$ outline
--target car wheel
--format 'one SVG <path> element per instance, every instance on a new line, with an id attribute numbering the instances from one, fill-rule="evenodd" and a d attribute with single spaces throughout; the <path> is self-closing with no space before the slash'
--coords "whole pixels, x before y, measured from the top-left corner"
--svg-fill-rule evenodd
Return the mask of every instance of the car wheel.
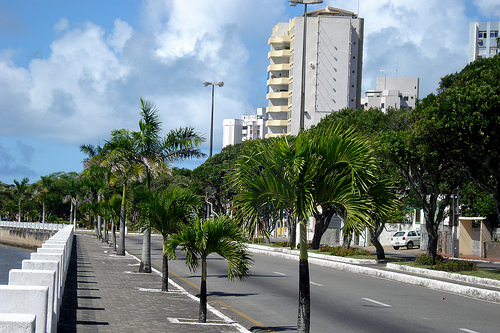
<path id="1" fill-rule="evenodd" d="M 407 247 L 407 249 L 412 249 L 414 245 L 413 242 L 409 241 L 411 242 L 408 242 Z"/>
<path id="2" fill-rule="evenodd" d="M 399 246 L 393 246 L 394 249 L 397 250 L 399 249 Z"/>

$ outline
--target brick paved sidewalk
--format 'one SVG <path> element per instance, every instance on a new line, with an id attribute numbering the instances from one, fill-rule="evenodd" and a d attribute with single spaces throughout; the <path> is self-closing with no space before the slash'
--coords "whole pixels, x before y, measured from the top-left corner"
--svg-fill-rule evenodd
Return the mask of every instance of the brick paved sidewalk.
<path id="1" fill-rule="evenodd" d="M 161 286 L 161 277 L 156 274 L 145 274 L 137 273 L 139 263 L 135 257 L 128 255 L 124 257 L 116 256 L 113 250 L 90 234 L 76 234 L 72 256 L 69 268 L 58 327 L 58 332 L 212 332 L 241 332 L 241 326 L 228 324 L 208 310 L 208 320 L 218 322 L 210 324 L 176 323 L 174 319 L 197 319 L 199 304 L 182 290 L 169 284 L 169 293 L 160 292 Z"/>

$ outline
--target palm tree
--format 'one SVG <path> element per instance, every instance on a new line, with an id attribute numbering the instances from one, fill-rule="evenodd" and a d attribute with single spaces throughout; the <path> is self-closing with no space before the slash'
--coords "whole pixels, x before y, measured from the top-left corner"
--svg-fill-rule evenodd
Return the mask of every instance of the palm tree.
<path id="1" fill-rule="evenodd" d="M 151 191 L 151 180 L 157 175 L 158 171 L 166 169 L 168 163 L 170 163 L 187 158 L 205 156 L 198 148 L 204 142 L 204 138 L 195 133 L 193 128 L 180 128 L 177 130 L 171 130 L 164 139 L 160 135 L 162 128 L 159 113 L 159 111 L 153 103 L 141 98 L 141 119 L 139 123 L 139 131 L 132 133 L 138 160 L 144 167 L 146 178 L 147 191 Z M 151 272 L 151 229 L 147 227 L 144 233 L 141 260 L 139 271 L 149 273 Z"/>
<path id="2" fill-rule="evenodd" d="M 89 180 L 90 189 L 94 196 L 97 196 L 97 204 L 101 203 L 102 199 L 102 193 L 106 185 L 105 178 L 107 171 L 101 164 L 103 156 L 103 151 L 102 147 L 89 144 L 81 144 L 79 150 L 87 155 L 83 162 L 84 168 L 83 175 L 87 177 Z M 98 239 L 103 239 L 101 232 L 102 222 L 102 216 L 98 214 L 97 218 L 96 235 Z"/>
<path id="3" fill-rule="evenodd" d="M 252 261 L 246 251 L 243 234 L 239 225 L 225 215 L 217 218 L 211 218 L 205 221 L 198 219 L 175 234 L 173 234 L 171 240 L 168 241 L 167 250 L 171 258 L 176 259 L 176 249 L 179 245 L 182 251 L 186 253 L 186 264 L 191 271 L 195 272 L 199 266 L 201 260 L 201 285 L 199 315 L 199 322 L 206 322 L 207 308 L 207 257 L 212 253 L 217 253 L 228 261 L 228 279 L 233 280 L 237 278 L 243 279 L 249 273 Z"/>
<path id="4" fill-rule="evenodd" d="M 139 200 L 141 212 L 148 222 L 148 226 L 156 230 L 162 234 L 163 238 L 163 253 L 162 276 L 162 291 L 168 291 L 168 257 L 166 249 L 168 236 L 176 232 L 193 217 L 196 211 L 202 203 L 201 198 L 189 190 L 177 187 L 171 187 L 164 191 L 158 192 L 143 191 L 134 196 Z"/>
<path id="5" fill-rule="evenodd" d="M 299 296 L 298 332 L 310 332 L 310 294 L 306 227 L 309 216 L 319 214 L 318 207 L 333 205 L 345 214 L 347 227 L 358 229 L 361 223 L 365 223 L 368 207 L 362 195 L 372 177 L 371 171 L 374 164 L 368 142 L 355 134 L 352 129 L 345 131 L 338 126 L 331 126 L 318 132 L 305 131 L 299 134 L 294 145 L 285 137 L 276 138 L 267 144 L 261 141 L 255 143 L 254 149 L 240 158 L 232 176 L 237 192 L 235 203 L 241 218 L 245 218 L 248 230 L 255 230 L 256 217 L 260 208 L 271 203 L 279 209 L 292 208 L 293 216 L 300 225 Z"/>
<path id="6" fill-rule="evenodd" d="M 125 238 L 127 185 L 132 181 L 141 179 L 144 173 L 144 169 L 143 165 L 137 162 L 137 156 L 134 147 L 134 141 L 129 130 L 121 129 L 123 130 L 113 130 L 111 134 L 111 139 L 105 143 L 103 149 L 105 157 L 102 164 L 111 169 L 111 173 L 110 184 L 112 185 L 118 182 L 122 184 L 122 197 L 119 223 L 120 229 L 120 240 L 118 246 L 117 255 L 125 255 Z"/>
<path id="7" fill-rule="evenodd" d="M 38 198 L 42 201 L 42 223 L 45 223 L 46 217 L 46 205 L 47 197 L 51 190 L 54 184 L 55 180 L 53 175 L 49 175 L 45 176 L 41 176 L 41 180 L 34 184 L 34 196 Z"/>
<path id="8" fill-rule="evenodd" d="M 21 205 L 22 201 L 26 196 L 28 193 L 29 186 L 28 185 L 29 179 L 25 176 L 20 182 L 16 180 L 13 180 L 14 184 L 15 184 L 14 193 L 17 198 L 19 211 L 18 209 L 18 222 L 21 222 Z"/>

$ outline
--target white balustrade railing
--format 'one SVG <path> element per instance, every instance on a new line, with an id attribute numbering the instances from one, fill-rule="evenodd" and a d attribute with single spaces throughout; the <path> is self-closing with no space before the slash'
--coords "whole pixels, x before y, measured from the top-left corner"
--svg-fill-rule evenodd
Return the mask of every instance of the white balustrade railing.
<path id="1" fill-rule="evenodd" d="M 35 222 L 28 222 L 6 221 L 0 221 L 0 227 L 17 228 L 21 229 L 44 230 L 57 231 L 62 229 L 66 227 L 68 225 L 66 224 L 47 223 Z"/>

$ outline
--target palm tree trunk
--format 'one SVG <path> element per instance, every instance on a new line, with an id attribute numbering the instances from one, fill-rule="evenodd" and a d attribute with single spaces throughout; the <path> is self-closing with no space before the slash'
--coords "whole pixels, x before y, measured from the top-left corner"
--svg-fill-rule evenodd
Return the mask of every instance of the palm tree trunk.
<path id="1" fill-rule="evenodd" d="M 298 332 L 305 333 L 309 333 L 310 327 L 310 289 L 309 272 L 308 263 L 307 240 L 307 234 L 305 221 L 300 221 L 300 248 L 299 271 L 299 301 L 298 324 Z"/>
<path id="2" fill-rule="evenodd" d="M 163 235 L 163 254 L 162 273 L 162 291 L 168 291 L 168 264 L 167 245 L 167 237 Z"/>
<path id="3" fill-rule="evenodd" d="M 206 284 L 207 280 L 206 258 L 202 258 L 202 268 L 200 296 L 199 318 L 199 322 L 202 323 L 206 323 L 207 317 L 207 288 Z"/>
<path id="4" fill-rule="evenodd" d="M 42 208 L 42 223 L 45 223 L 45 217 L 46 213 L 45 215 L 46 207 L 46 201 L 44 198 Z"/>
<path id="5" fill-rule="evenodd" d="M 125 202 L 126 188 L 126 184 L 124 184 L 123 187 L 123 191 L 121 207 L 120 214 L 120 240 L 118 246 L 117 255 L 125 255 L 125 229 L 126 211 Z"/>
<path id="6" fill-rule="evenodd" d="M 114 250 L 116 251 L 117 247 L 116 236 L 116 225 L 113 219 L 111 220 L 112 236 L 112 241 L 111 239 L 112 244 L 111 244 Z"/>
<path id="7" fill-rule="evenodd" d="M 19 224 L 21 221 L 21 200 L 19 200 L 19 206 L 18 219 Z"/>
<path id="8" fill-rule="evenodd" d="M 102 217 L 99 215 L 98 214 L 97 221 L 97 229 L 96 227 L 97 233 L 97 238 L 101 240 L 102 238 L 101 229 L 102 221 Z M 100 203 L 102 200 L 102 194 L 98 194 L 98 198 L 97 202 Z"/>
<path id="9" fill-rule="evenodd" d="M 151 230 L 152 229 L 148 228 L 144 231 L 143 237 L 142 250 L 140 267 L 139 268 L 139 272 L 144 273 L 151 273 Z"/>

